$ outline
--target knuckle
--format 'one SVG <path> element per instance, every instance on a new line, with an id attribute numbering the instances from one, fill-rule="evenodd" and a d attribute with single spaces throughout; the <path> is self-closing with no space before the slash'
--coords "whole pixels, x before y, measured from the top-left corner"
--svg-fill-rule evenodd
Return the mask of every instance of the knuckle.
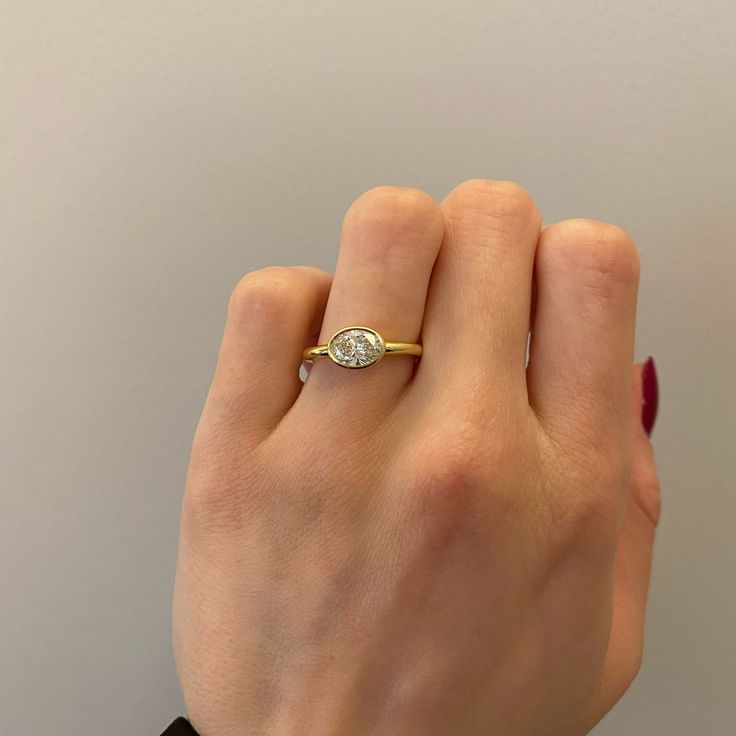
<path id="1" fill-rule="evenodd" d="M 212 467 L 208 468 L 200 463 L 190 465 L 182 511 L 184 525 L 191 530 L 214 530 L 235 529 L 240 527 L 242 520 L 241 490 L 236 474 L 220 472 L 222 467 Z"/>
<path id="2" fill-rule="evenodd" d="M 602 559 L 607 559 L 615 548 L 616 542 L 616 511 L 610 497 L 603 492 L 592 490 L 577 492 L 568 490 L 568 497 L 562 500 L 556 499 L 553 505 L 554 509 L 548 524 L 548 540 L 551 548 L 563 556 L 584 560 L 593 567 Z"/>
<path id="3" fill-rule="evenodd" d="M 514 466 L 512 455 L 514 451 L 502 438 L 492 438 L 478 428 L 485 425 L 466 419 L 445 425 L 441 441 L 419 442 L 406 466 L 412 468 L 410 487 L 425 503 L 437 505 L 441 508 L 465 508 L 475 503 L 479 496 L 488 497 L 504 495 L 508 486 L 507 469 Z"/>
<path id="4" fill-rule="evenodd" d="M 509 230 L 516 232 L 519 228 L 532 226 L 538 229 L 541 220 L 538 208 L 528 191 L 515 182 L 499 180 L 477 179 L 470 179 L 461 183 L 451 191 L 446 200 L 449 207 L 451 221 L 457 227 L 481 227 L 503 232 Z"/>
<path id="5" fill-rule="evenodd" d="M 485 487 L 485 481 L 469 453 L 461 450 L 443 451 L 412 465 L 415 469 L 404 486 L 403 501 L 412 520 L 411 527 L 421 531 L 432 544 L 444 545 L 458 529 L 462 528 L 466 519 L 475 516 L 472 509 L 477 509 L 481 490 Z"/>
<path id="6" fill-rule="evenodd" d="M 411 476 L 417 482 L 411 485 L 417 493 L 435 495 L 451 498 L 460 497 L 459 491 L 470 491 L 482 483 L 478 459 L 480 452 L 478 436 L 463 430 L 454 431 L 444 431 L 442 440 L 434 439 L 429 440 L 425 437 L 418 438 L 416 445 L 410 451 L 410 457 L 406 465 L 411 468 Z"/>
<path id="7" fill-rule="evenodd" d="M 610 488 L 597 486 L 580 489 L 567 487 L 564 491 L 565 495 L 563 499 L 556 499 L 550 527 L 550 540 L 553 547 L 575 556 L 582 555 L 585 559 L 595 563 L 602 557 L 607 558 L 615 547 L 617 531 L 617 493 L 611 492 Z"/>
<path id="8" fill-rule="evenodd" d="M 244 517 L 240 498 L 239 489 L 236 484 L 213 479 L 208 482 L 194 482 L 189 485 L 185 494 L 182 512 L 184 525 L 190 532 L 205 533 L 214 531 L 220 533 L 226 530 L 235 530 L 242 527 Z"/>
<path id="9" fill-rule="evenodd" d="M 444 226 L 443 215 L 438 203 L 426 193 L 420 190 L 406 187 L 380 186 L 366 191 L 353 202 L 346 213 L 343 222 L 343 243 L 380 256 L 394 253 L 405 254 L 410 257 L 417 243 L 422 242 L 429 234 L 439 238 Z"/>
<path id="10" fill-rule="evenodd" d="M 463 539 L 470 541 L 480 535 L 484 544 L 488 533 L 505 528 L 521 514 L 522 496 L 506 480 L 503 474 L 496 472 L 494 462 L 488 463 L 489 449 L 480 440 L 471 440 L 433 446 L 429 443 L 402 464 L 407 473 L 405 480 L 401 485 L 402 503 L 411 521 L 410 528 L 423 536 L 428 546 L 434 549 L 445 549 Z"/>
<path id="11" fill-rule="evenodd" d="M 261 500 L 258 489 L 262 486 L 257 464 L 251 457 L 247 458 L 248 468 L 244 473 L 244 459 L 237 449 L 235 440 L 228 441 L 215 431 L 198 431 L 192 444 L 182 511 L 184 524 L 188 530 L 224 532 L 241 529 L 253 514 L 254 508 Z"/>
<path id="12" fill-rule="evenodd" d="M 296 268 L 285 266 L 269 266 L 248 273 L 243 276 L 233 290 L 229 298 L 228 313 L 236 315 L 277 315 L 290 313 L 300 295 L 299 284 L 299 275 Z"/>
<path id="13" fill-rule="evenodd" d="M 637 249 L 633 240 L 623 228 L 613 224 L 595 220 L 579 218 L 565 221 L 549 227 L 546 239 L 546 254 L 559 262 L 569 264 L 584 275 L 589 274 L 596 284 L 629 285 L 638 283 L 640 265 Z"/>
<path id="14" fill-rule="evenodd" d="M 589 447 L 585 454 L 568 455 L 564 460 L 558 454 L 544 463 L 546 480 L 545 501 L 545 529 L 550 547 L 564 556 L 581 557 L 594 563 L 608 557 L 615 548 L 622 505 L 628 486 L 630 466 L 619 457 L 600 452 L 591 452 Z"/>
<path id="15" fill-rule="evenodd" d="M 429 459 L 424 459 L 419 477 L 421 478 L 421 492 L 452 500 L 459 500 L 483 485 L 483 479 L 473 451 L 468 445 L 457 444 L 433 453 Z"/>

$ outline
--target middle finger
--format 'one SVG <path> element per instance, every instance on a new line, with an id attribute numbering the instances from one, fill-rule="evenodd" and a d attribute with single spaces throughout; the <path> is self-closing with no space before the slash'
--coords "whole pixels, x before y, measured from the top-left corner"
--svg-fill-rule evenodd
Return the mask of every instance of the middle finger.
<path id="1" fill-rule="evenodd" d="M 537 206 L 525 190 L 512 182 L 475 179 L 461 183 L 441 203 L 446 219 L 446 234 L 431 280 L 423 330 L 424 351 L 413 389 L 424 395 L 433 388 L 463 395 L 470 389 L 480 393 L 493 392 L 497 401 L 508 398 L 526 401 L 525 357 L 529 326 L 534 259 L 541 223 Z"/>

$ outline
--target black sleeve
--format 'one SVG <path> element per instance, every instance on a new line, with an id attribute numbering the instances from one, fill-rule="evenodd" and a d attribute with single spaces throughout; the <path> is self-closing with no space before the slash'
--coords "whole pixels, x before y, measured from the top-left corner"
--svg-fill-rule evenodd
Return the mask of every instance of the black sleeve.
<path id="1" fill-rule="evenodd" d="M 183 717 L 177 717 L 160 736 L 198 736 L 198 735 L 187 719 Z"/>

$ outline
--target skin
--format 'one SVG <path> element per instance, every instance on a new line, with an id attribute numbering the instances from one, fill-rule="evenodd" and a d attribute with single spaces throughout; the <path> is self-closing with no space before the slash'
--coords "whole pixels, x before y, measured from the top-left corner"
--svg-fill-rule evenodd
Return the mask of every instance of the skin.
<path id="1" fill-rule="evenodd" d="M 651 445 L 640 423 L 640 366 L 632 366 L 639 265 L 635 244 L 622 228 L 601 222 L 576 218 L 543 227 L 531 196 L 515 183 L 476 179 L 462 182 L 439 204 L 420 190 L 380 186 L 361 195 L 346 212 L 335 275 L 307 266 L 265 268 L 245 275 L 233 292 L 212 385 L 195 434 L 183 503 L 174 602 L 174 647 L 189 720 L 202 736 L 382 736 L 584 735 L 612 707 L 634 679 L 641 662 L 644 613 L 660 496 Z M 325 360 L 315 362 L 304 385 L 298 377 L 302 350 L 349 324 L 371 325 L 390 340 L 423 342 L 422 360 L 396 356 L 362 370 L 348 370 Z M 531 328 L 530 362 L 525 368 L 526 344 Z"/>

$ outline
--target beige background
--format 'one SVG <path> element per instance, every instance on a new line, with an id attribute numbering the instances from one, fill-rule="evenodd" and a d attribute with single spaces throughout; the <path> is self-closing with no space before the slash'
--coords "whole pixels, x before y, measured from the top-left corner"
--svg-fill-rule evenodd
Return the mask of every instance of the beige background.
<path id="1" fill-rule="evenodd" d="M 639 242 L 643 267 L 638 357 L 655 354 L 661 374 L 661 411 L 654 438 L 664 486 L 664 514 L 656 552 L 645 666 L 633 689 L 596 731 L 597 736 L 714 735 L 732 734 L 736 720 L 736 572 L 734 471 L 736 226 L 736 6 L 729 0 L 681 2 L 604 1 L 302 2 L 120 2 L 5 0 L 0 4 L 0 505 L 0 732 L 10 734 L 157 734 L 181 708 L 170 648 L 169 610 L 180 496 L 190 438 L 210 377 L 229 291 L 243 272 L 271 263 L 309 263 L 333 269 L 341 217 L 352 199 L 369 186 L 385 183 L 419 186 L 438 198 L 462 179 L 474 176 L 516 179 L 536 196 L 546 222 L 580 215 L 610 220 L 626 227 Z"/>

